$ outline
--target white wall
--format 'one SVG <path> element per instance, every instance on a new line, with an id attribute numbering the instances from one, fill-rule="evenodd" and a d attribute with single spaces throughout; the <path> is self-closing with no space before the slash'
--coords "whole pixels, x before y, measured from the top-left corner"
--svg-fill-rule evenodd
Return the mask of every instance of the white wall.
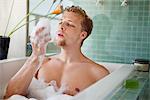
<path id="1" fill-rule="evenodd" d="M 14 35 L 12 35 L 10 42 L 10 46 L 8 56 L 8 58 L 13 58 L 24 57 L 25 55 L 26 39 L 26 26 L 22 28 L 15 32 Z M 7 34 L 10 30 L 12 30 L 13 27 L 25 16 L 26 12 L 26 2 L 28 1 L 24 0 L 15 0 L 13 8 L 13 10 L 10 21 L 8 28 Z M 6 25 L 8 18 L 11 6 L 11 4 L 13 0 L 0 0 L 0 25 L 1 23 L 0 28 L 0 35 L 5 32 Z M 24 22 L 25 24 L 25 21 Z"/>

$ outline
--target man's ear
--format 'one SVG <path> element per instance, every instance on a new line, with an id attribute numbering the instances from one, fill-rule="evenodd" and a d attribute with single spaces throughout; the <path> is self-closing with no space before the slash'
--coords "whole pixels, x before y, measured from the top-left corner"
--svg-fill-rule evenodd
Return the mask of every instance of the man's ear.
<path id="1" fill-rule="evenodd" d="M 82 40 L 86 38 L 87 37 L 87 33 L 88 32 L 84 31 L 82 32 L 80 38 L 81 36 Z"/>

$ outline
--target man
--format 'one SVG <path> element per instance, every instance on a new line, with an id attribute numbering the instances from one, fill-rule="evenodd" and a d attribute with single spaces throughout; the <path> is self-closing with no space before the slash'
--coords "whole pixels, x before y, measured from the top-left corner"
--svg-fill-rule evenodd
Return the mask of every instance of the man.
<path id="1" fill-rule="evenodd" d="M 9 81 L 5 96 L 5 98 L 7 98 L 15 94 L 18 94 L 26 96 L 27 94 L 27 90 L 30 84 L 33 77 L 36 77 L 37 79 L 44 78 L 45 83 L 49 83 L 52 79 L 56 81 L 58 87 L 60 88 L 62 84 L 66 84 L 68 88 L 64 93 L 70 95 L 74 95 L 88 87 L 92 84 L 109 74 L 108 70 L 106 69 L 102 66 L 97 64 L 82 54 L 81 49 L 82 44 L 83 42 L 91 33 L 93 25 L 92 21 L 86 14 L 84 10 L 77 6 L 73 6 L 65 9 L 63 13 L 62 18 L 59 24 L 56 40 L 57 45 L 62 48 L 60 54 L 52 56 L 48 58 L 45 58 L 43 63 L 38 71 L 37 72 L 39 61 L 39 57 L 40 51 L 36 46 L 35 44 L 32 44 L 33 52 L 24 65 L 10 81 Z M 45 28 L 41 28 L 36 32 L 38 33 L 42 32 Z"/>

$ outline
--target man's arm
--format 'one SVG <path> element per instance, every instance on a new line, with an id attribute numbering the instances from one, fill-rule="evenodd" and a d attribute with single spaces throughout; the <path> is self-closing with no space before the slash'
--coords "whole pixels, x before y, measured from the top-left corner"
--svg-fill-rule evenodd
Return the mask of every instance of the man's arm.
<path id="1" fill-rule="evenodd" d="M 8 98 L 13 95 L 15 94 L 24 95 L 24 97 L 27 93 L 27 90 L 29 86 L 32 79 L 36 72 L 38 67 L 37 67 L 39 62 L 38 61 L 38 57 L 33 55 L 30 57 L 29 57 L 23 66 L 11 79 L 8 84 L 4 98 Z"/>
<path id="2" fill-rule="evenodd" d="M 36 37 L 34 37 L 33 36 L 33 41 L 31 41 L 32 45 L 32 54 L 29 58 L 25 63 L 21 69 L 17 72 L 15 76 L 12 77 L 8 84 L 4 98 L 8 98 L 13 95 L 15 94 L 24 95 L 24 97 L 27 93 L 27 90 L 30 84 L 32 79 L 37 71 L 39 66 L 39 61 L 40 59 L 44 59 L 43 56 L 44 58 L 43 54 L 44 56 L 46 51 L 46 46 L 49 41 L 52 39 L 48 38 L 45 37 L 41 38 L 40 38 L 39 34 L 41 34 L 41 33 L 45 28 L 46 27 L 41 27 L 37 29 L 35 33 L 31 33 L 34 34 L 36 34 Z M 38 41 L 45 41 L 39 46 L 37 46 L 41 43 L 35 43 L 35 40 L 34 39 L 37 39 L 38 36 Z M 41 56 L 43 58 L 38 58 Z"/>

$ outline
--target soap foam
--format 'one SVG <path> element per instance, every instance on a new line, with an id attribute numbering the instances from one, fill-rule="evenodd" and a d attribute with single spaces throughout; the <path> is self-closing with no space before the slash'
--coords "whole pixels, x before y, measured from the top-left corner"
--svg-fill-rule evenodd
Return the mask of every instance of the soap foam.
<path id="1" fill-rule="evenodd" d="M 31 43 L 33 43 L 37 45 L 38 45 L 39 49 L 41 47 L 47 46 L 47 45 L 49 41 L 47 41 L 51 39 L 50 32 L 50 23 L 49 19 L 45 18 L 41 18 L 37 24 L 33 29 L 32 33 L 30 35 L 30 39 Z M 41 28 L 44 28 L 44 30 L 39 33 L 40 32 L 36 32 Z"/>
<path id="2" fill-rule="evenodd" d="M 42 80 L 38 80 L 35 78 L 33 78 L 30 85 L 28 89 L 28 98 L 25 97 L 20 95 L 15 95 L 11 96 L 8 100 L 70 100 L 74 97 L 66 94 L 63 94 L 63 92 L 68 88 L 65 88 L 65 85 L 60 87 L 60 89 L 58 89 L 57 85 L 55 80 L 51 81 L 50 83 L 46 83 Z"/>
<path id="3" fill-rule="evenodd" d="M 44 57 L 46 53 L 46 48 L 48 44 L 48 43 L 51 39 L 50 32 L 50 22 L 48 18 L 40 18 L 38 23 L 37 24 L 33 29 L 32 33 L 30 35 L 30 39 L 31 43 L 36 44 L 34 45 L 38 45 L 37 46 L 40 51 L 39 52 L 39 63 L 38 67 L 39 69 L 43 61 Z M 38 31 L 40 31 L 38 30 L 42 28 L 45 28 L 40 32 L 36 32 Z"/>
<path id="4" fill-rule="evenodd" d="M 8 100 L 38 100 L 34 98 L 31 98 L 29 99 L 23 96 L 19 95 L 15 95 L 11 96 Z"/>

